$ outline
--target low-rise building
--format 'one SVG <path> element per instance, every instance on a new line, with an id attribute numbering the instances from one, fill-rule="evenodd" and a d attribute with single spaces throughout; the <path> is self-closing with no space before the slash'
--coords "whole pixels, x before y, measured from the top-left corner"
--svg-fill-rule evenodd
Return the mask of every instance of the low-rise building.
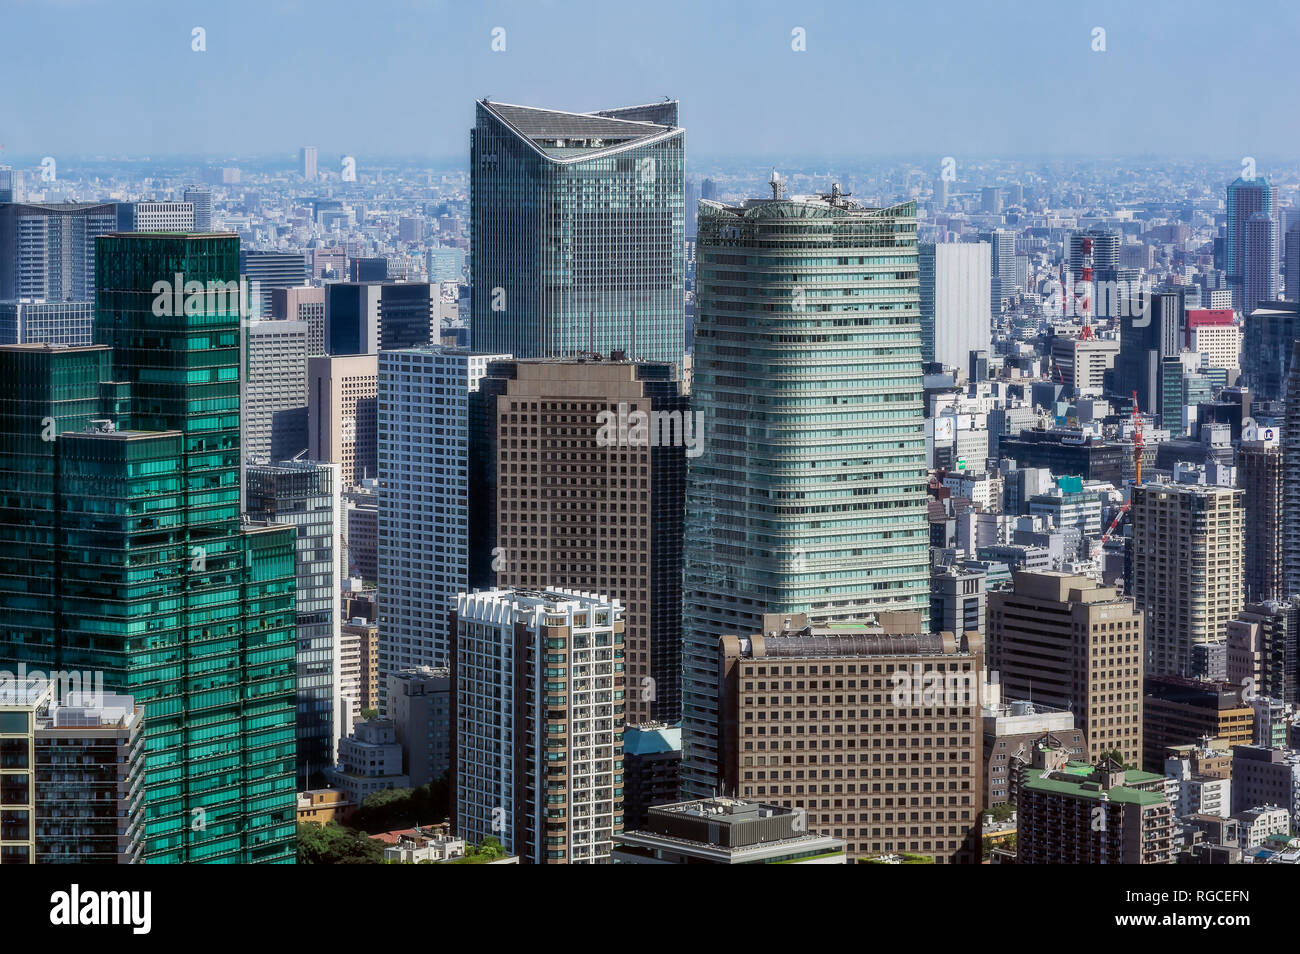
<path id="1" fill-rule="evenodd" d="M 792 809 L 733 798 L 717 797 L 650 808 L 645 829 L 616 833 L 612 860 L 616 863 L 649 864 L 787 864 L 791 863 L 846 864 L 844 840 L 807 830 L 808 815 L 801 809 Z"/>

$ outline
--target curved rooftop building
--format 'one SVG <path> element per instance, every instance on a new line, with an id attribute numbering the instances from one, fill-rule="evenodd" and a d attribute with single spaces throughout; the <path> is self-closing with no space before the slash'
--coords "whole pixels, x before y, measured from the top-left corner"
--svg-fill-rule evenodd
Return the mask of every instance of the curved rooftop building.
<path id="1" fill-rule="evenodd" d="M 479 352 L 508 353 L 520 358 L 623 351 L 630 359 L 672 362 L 680 371 L 684 346 L 684 131 L 678 124 L 678 104 L 674 101 L 586 113 L 574 113 L 481 100 L 471 134 L 471 223 L 472 347 Z"/>

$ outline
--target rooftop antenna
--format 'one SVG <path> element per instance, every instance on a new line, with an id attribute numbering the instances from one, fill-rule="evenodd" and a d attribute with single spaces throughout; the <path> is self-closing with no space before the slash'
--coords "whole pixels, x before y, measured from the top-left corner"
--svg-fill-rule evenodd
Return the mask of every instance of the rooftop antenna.
<path id="1" fill-rule="evenodd" d="M 785 188 L 785 184 L 777 170 L 773 167 L 769 181 L 771 187 L 773 192 L 773 200 L 779 200 L 784 198 Z"/>

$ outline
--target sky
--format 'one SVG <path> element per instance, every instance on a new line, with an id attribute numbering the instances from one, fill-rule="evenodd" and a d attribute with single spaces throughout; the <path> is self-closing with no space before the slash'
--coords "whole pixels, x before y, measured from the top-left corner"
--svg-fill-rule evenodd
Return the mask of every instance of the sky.
<path id="1" fill-rule="evenodd" d="M 1098 156 L 1152 154 L 1232 159 L 1248 154 L 1273 163 L 1300 155 L 1295 83 L 1286 72 L 1300 38 L 1300 3 L 1145 0 L 1074 2 L 874 0 L 581 0 L 347 0 L 0 0 L 0 165 L 17 157 L 201 155 L 216 158 L 284 155 L 314 143 L 322 155 L 465 157 L 475 100 L 481 98 L 578 111 L 679 98 L 689 154 L 720 156 Z M 196 51 L 195 29 L 201 27 L 204 50 Z"/>

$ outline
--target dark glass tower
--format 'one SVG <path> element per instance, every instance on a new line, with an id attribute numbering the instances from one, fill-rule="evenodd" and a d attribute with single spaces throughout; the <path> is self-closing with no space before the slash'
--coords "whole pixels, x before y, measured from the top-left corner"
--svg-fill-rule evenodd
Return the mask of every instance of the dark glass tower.
<path id="1" fill-rule="evenodd" d="M 471 205 L 472 346 L 476 352 L 510 353 L 517 357 L 557 357 L 592 351 L 607 355 L 619 349 L 630 359 L 672 362 L 680 371 L 684 345 L 684 138 L 675 101 L 581 114 L 479 101 L 471 137 L 472 196 Z"/>
<path id="2" fill-rule="evenodd" d="M 96 347 L 64 349 L 39 346 L 0 348 L 0 547 L 13 553 L 28 543 L 37 559 L 6 563 L 0 586 L 19 608 L 5 623 L 0 654 L 7 663 L 103 673 L 106 689 L 131 694 L 145 708 L 145 857 L 150 862 L 292 862 L 294 855 L 294 536 L 291 528 L 243 522 L 240 514 L 238 240 L 233 236 L 140 233 L 101 237 L 96 246 Z"/>

